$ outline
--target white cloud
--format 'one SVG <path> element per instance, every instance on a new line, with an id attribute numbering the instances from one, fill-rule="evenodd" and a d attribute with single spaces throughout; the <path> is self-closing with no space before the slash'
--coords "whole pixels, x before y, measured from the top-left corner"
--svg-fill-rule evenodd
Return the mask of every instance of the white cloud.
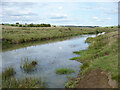
<path id="1" fill-rule="evenodd" d="M 64 8 L 61 6 L 59 6 L 58 9 L 61 10 Z"/>
<path id="2" fill-rule="evenodd" d="M 64 19 L 68 17 L 68 15 L 66 14 L 51 14 L 50 19 Z"/>
<path id="3" fill-rule="evenodd" d="M 9 22 L 13 23 L 17 21 L 30 23 L 28 22 L 37 23 L 47 23 L 59 25 L 61 24 L 64 25 L 74 24 L 77 25 L 89 25 L 96 24 L 103 25 L 110 24 L 112 25 L 116 24 L 118 19 L 115 18 L 117 18 L 117 14 L 106 14 L 106 12 L 114 13 L 112 11 L 116 10 L 116 4 L 110 3 L 75 3 L 54 3 L 56 2 L 50 3 L 42 3 L 24 2 L 25 3 L 21 2 L 22 3 L 16 2 L 4 2 L 3 4 L 2 2 L 3 9 L 2 16 L 3 14 L 2 20 L 3 18 L 3 22 Z M 85 10 L 88 9 L 90 10 Z M 107 22 L 109 23 L 106 23 Z"/>
<path id="4" fill-rule="evenodd" d="M 116 9 L 114 10 L 110 10 L 106 12 L 105 13 L 105 14 L 109 15 L 112 14 L 110 15 L 118 14 L 118 10 Z"/>
<path id="5" fill-rule="evenodd" d="M 92 17 L 93 19 L 97 21 L 101 21 L 102 20 L 98 17 Z"/>
<path id="6" fill-rule="evenodd" d="M 109 17 L 108 18 L 104 18 L 105 20 L 109 20 L 113 19 Z"/>
<path id="7" fill-rule="evenodd" d="M 3 8 L 2 7 L 3 12 L 2 13 L 4 17 L 9 16 L 31 16 L 36 15 L 37 17 L 37 13 L 33 12 L 31 9 L 21 9 L 21 5 L 17 7 L 14 7 L 14 5 L 11 7 L 12 6 L 8 7 L 10 5 L 12 4 L 7 3 L 6 5 L 5 4 Z M 7 7 L 7 4 L 9 4 L 8 5 Z M 15 3 L 11 3 L 13 4 Z"/>
<path id="8" fill-rule="evenodd" d="M 93 17 L 93 19 L 98 19 L 98 17 Z"/>
<path id="9" fill-rule="evenodd" d="M 113 19 L 109 17 L 105 18 L 93 17 L 92 16 L 93 19 L 99 22 L 102 22 L 106 20 L 110 20 Z"/>
<path id="10" fill-rule="evenodd" d="M 2 0 L 2 2 L 118 2 L 120 0 Z"/>

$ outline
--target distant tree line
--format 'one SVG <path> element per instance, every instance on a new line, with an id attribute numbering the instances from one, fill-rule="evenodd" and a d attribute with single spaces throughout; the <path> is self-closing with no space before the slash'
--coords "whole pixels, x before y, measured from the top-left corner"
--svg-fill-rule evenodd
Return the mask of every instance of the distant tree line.
<path id="1" fill-rule="evenodd" d="M 100 27 L 98 26 L 74 26 L 70 25 L 66 25 L 62 27 L 90 27 L 88 28 Z"/>
<path id="2" fill-rule="evenodd" d="M 32 24 L 34 23 L 29 24 L 25 23 L 26 24 L 19 24 L 17 21 L 16 24 L 3 24 L 2 22 L 2 26 L 3 25 L 15 26 L 22 27 L 51 27 L 51 25 L 49 24 Z"/>
<path id="3" fill-rule="evenodd" d="M 51 27 L 51 25 L 49 24 L 29 24 L 26 26 L 31 27 Z"/>

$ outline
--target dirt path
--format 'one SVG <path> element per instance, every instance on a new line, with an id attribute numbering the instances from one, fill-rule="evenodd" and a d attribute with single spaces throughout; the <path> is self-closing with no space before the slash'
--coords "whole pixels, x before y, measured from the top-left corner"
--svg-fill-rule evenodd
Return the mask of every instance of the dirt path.
<path id="1" fill-rule="evenodd" d="M 90 71 L 84 76 L 85 77 L 81 79 L 79 78 L 80 79 L 76 88 L 112 88 L 108 83 L 109 80 L 107 75 L 106 75 L 104 71 L 103 73 L 103 71 L 99 69 L 95 69 L 95 70 Z"/>

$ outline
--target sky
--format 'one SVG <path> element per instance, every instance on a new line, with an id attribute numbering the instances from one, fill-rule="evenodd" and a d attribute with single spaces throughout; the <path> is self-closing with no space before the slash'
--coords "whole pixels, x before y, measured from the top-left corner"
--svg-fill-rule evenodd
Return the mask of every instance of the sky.
<path id="1" fill-rule="evenodd" d="M 47 23 L 54 25 L 69 25 L 86 26 L 113 26 L 118 25 L 118 3 L 116 2 L 3 2 L 1 3 L 2 9 L 2 13 L 1 11 L 0 17 L 2 17 L 2 23 L 14 23 L 18 22 L 23 24 L 26 23 L 32 23 L 36 24 Z"/>

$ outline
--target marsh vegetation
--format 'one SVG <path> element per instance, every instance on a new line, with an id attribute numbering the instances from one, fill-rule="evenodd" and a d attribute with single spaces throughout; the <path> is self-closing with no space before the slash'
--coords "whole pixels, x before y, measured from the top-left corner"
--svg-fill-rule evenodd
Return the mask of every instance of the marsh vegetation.
<path id="1" fill-rule="evenodd" d="M 13 68 L 10 67 L 6 69 L 2 72 L 2 88 L 45 88 L 45 82 L 41 82 L 41 79 L 39 78 L 32 77 L 34 78 L 27 77 L 23 79 L 17 79 L 14 75 L 17 73 Z M 15 71 L 16 73 L 14 73 Z"/>
<path id="2" fill-rule="evenodd" d="M 17 73 L 15 72 L 13 67 L 9 68 L 6 68 L 2 74 L 2 78 L 5 79 L 6 79 L 10 77 L 15 75 L 13 74 Z"/>
<path id="3" fill-rule="evenodd" d="M 70 74 L 75 72 L 73 69 L 69 68 L 59 68 L 61 69 L 56 69 L 56 74 Z"/>
<path id="4" fill-rule="evenodd" d="M 20 68 L 24 70 L 24 71 L 28 73 L 34 71 L 36 67 L 37 63 L 37 60 L 32 60 L 27 57 L 27 58 L 24 59 L 20 66 Z"/>

